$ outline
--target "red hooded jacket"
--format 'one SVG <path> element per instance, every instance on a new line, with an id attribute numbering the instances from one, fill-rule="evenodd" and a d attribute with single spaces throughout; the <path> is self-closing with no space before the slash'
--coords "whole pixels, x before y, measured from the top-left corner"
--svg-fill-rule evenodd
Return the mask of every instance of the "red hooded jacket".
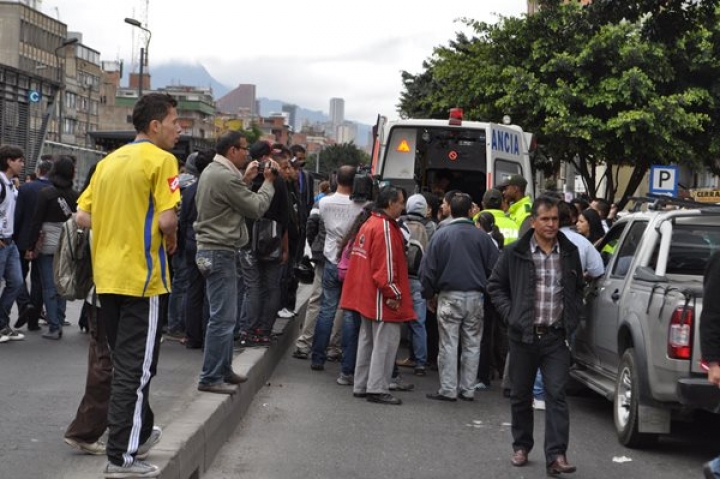
<path id="1" fill-rule="evenodd" d="M 409 282 L 403 235 L 396 221 L 381 213 L 374 212 L 360 229 L 354 241 L 349 267 L 342 289 L 341 308 L 354 311 L 369 319 L 387 322 L 406 322 L 416 319 Z M 397 310 L 390 309 L 385 301 L 389 299 L 399 300 L 400 305 Z"/>

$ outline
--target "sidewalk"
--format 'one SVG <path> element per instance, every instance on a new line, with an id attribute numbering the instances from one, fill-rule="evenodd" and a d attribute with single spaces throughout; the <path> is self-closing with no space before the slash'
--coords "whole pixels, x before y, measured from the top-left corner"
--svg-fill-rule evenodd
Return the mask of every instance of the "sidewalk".
<path id="1" fill-rule="evenodd" d="M 81 479 L 102 477 L 102 471 L 107 461 L 107 457 L 83 455 L 63 443 L 63 435 L 66 427 L 73 418 L 83 392 L 87 360 L 87 336 L 77 330 L 76 318 L 79 314 L 80 302 L 68 303 L 68 318 L 73 324 L 59 342 L 43 340 L 38 333 L 21 330 L 26 336 L 25 341 L 0 345 L 0 359 L 6 371 L 14 364 L 32 366 L 33 374 L 17 373 L 0 391 L 3 427 L 0 431 L 0 478 L 24 477 Z M 298 292 L 299 316 L 291 320 L 278 318 L 274 331 L 281 334 L 271 348 L 249 348 L 235 353 L 234 369 L 249 376 L 248 382 L 240 385 L 236 394 L 231 396 L 197 392 L 197 379 L 202 363 L 202 351 L 188 350 L 178 342 L 166 341 L 162 344 L 157 374 L 151 385 L 150 403 L 155 413 L 155 423 L 163 428 L 163 436 L 147 460 L 161 468 L 161 478 L 184 479 L 201 477 L 242 418 L 257 392 L 264 386 L 282 356 L 294 343 L 310 291 L 309 285 L 301 285 Z"/>

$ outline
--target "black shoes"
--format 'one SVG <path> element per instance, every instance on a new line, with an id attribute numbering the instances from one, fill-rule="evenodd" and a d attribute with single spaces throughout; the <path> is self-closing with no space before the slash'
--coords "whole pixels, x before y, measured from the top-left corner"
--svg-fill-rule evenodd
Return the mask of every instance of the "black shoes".
<path id="1" fill-rule="evenodd" d="M 316 371 L 324 371 L 324 365 L 319 363 L 312 363 L 310 367 L 311 367 L 311 370 Z"/>
<path id="2" fill-rule="evenodd" d="M 358 398 L 367 398 L 368 394 L 364 392 L 354 392 L 353 395 L 353 397 Z"/>
<path id="3" fill-rule="evenodd" d="M 458 394 L 458 399 L 468 402 L 472 402 L 474 401 L 474 397 L 468 397 L 461 394 Z"/>
<path id="4" fill-rule="evenodd" d="M 389 405 L 401 405 L 402 401 L 395 397 L 390 394 L 366 393 L 366 401 L 370 402 Z M 359 392 L 355 394 L 360 394 Z"/>
<path id="5" fill-rule="evenodd" d="M 210 384 L 202 383 L 198 383 L 198 390 L 202 392 L 208 392 L 212 393 L 221 394 L 233 395 L 238 391 L 235 385 L 224 383 Z"/>
<path id="6" fill-rule="evenodd" d="M 429 393 L 425 396 L 429 399 L 448 402 L 455 402 L 458 400 L 455 398 L 449 397 L 438 393 Z"/>

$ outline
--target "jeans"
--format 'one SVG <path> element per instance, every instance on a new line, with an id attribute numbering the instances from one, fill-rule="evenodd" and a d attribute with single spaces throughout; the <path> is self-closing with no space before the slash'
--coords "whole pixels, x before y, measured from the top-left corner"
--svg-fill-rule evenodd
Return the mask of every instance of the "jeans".
<path id="1" fill-rule="evenodd" d="M 249 249 L 242 249 L 239 254 L 246 290 L 246 295 L 244 307 L 249 324 L 247 329 L 255 334 L 270 335 L 279 309 L 281 292 L 280 282 L 283 265 L 279 263 L 258 261 L 256 255 Z"/>
<path id="2" fill-rule="evenodd" d="M 50 332 L 56 331 L 62 328 L 65 318 L 66 304 L 66 300 L 59 295 L 54 282 L 53 265 L 53 261 L 54 255 L 40 254 L 35 263 L 39 266 L 40 271 L 44 303 Z"/>
<path id="3" fill-rule="evenodd" d="M 203 364 L 200 376 L 200 383 L 207 384 L 215 384 L 222 383 L 232 370 L 233 348 L 233 334 L 236 322 L 237 312 L 237 279 L 238 257 L 236 251 L 214 250 L 199 250 L 196 257 L 198 268 L 206 279 L 206 289 L 209 306 L 209 319 L 206 331 Z"/>
<path id="4" fill-rule="evenodd" d="M 36 315 L 39 315 L 43 306 L 41 284 L 39 269 L 37 263 L 33 260 L 24 259 L 25 251 L 19 252 L 23 285 L 17 298 L 18 312 L 21 313 L 29 306 L 33 306 L 36 310 Z M 30 272 L 30 288 L 28 288 L 27 277 Z"/>
<path id="5" fill-rule="evenodd" d="M 422 286 L 420 281 L 414 278 L 410 278 L 410 285 L 413 301 L 414 310 L 418 319 L 407 323 L 410 330 L 412 346 L 416 367 L 425 367 L 427 364 L 427 334 L 425 326 L 427 309 L 426 301 L 422 296 Z"/>
<path id="6" fill-rule="evenodd" d="M 709 462 L 710 468 L 715 478 L 720 479 L 720 456 L 717 457 Z"/>
<path id="7" fill-rule="evenodd" d="M 338 278 L 337 269 L 337 265 L 328 261 L 325 265 L 323 276 L 322 287 L 323 291 L 312 347 L 312 364 L 324 364 L 326 359 L 326 349 L 329 343 L 333 325 L 333 321 L 338 307 L 342 290 L 342 283 Z"/>
<path id="8" fill-rule="evenodd" d="M 544 400 L 545 396 L 543 380 L 542 374 L 539 368 L 538 370 L 535 379 L 533 387 L 533 395 L 535 399 L 540 400 Z"/>
<path id="9" fill-rule="evenodd" d="M 474 389 L 479 361 L 484 312 L 483 299 L 483 293 L 475 291 L 464 292 L 454 291 L 448 291 L 439 293 L 437 313 L 440 340 L 438 362 L 440 385 L 438 393 L 444 396 L 455 398 L 458 392 L 468 399 L 474 397 Z M 457 363 L 459 346 L 461 346 L 459 379 Z"/>
<path id="10" fill-rule="evenodd" d="M 341 370 L 343 374 L 350 375 L 354 374 L 355 368 L 361 322 L 361 315 L 354 311 L 345 310 L 343 313 L 342 334 L 341 345 L 342 343 L 342 355 Z"/>
<path id="11" fill-rule="evenodd" d="M 185 251 L 186 270 L 188 285 L 185 302 L 185 316 L 187 344 L 192 347 L 202 347 L 204 340 L 204 333 L 207 327 L 208 315 L 208 308 L 206 294 L 205 279 L 200 272 L 196 263 L 196 253 Z"/>
<path id="12" fill-rule="evenodd" d="M 172 283 L 172 291 L 170 295 L 169 302 L 168 324 L 167 328 L 168 332 L 180 333 L 185 332 L 186 328 L 185 302 L 188 285 L 188 278 L 187 267 L 184 259 L 184 255 L 175 253 L 172 257 L 173 272 Z"/>
<path id="13" fill-rule="evenodd" d="M 13 304 L 20 293 L 24 283 L 22 277 L 19 253 L 16 244 L 12 243 L 0 249 L 0 274 L 5 281 L 5 286 L 0 297 L 0 329 L 3 329 L 9 325 L 9 315 Z"/>

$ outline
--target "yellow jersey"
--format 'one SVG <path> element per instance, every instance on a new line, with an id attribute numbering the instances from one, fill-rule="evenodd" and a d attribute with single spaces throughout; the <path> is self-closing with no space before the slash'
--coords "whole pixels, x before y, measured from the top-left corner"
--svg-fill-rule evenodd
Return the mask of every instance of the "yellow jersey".
<path id="1" fill-rule="evenodd" d="M 170 279 L 167 253 L 158 222 L 159 214 L 177 206 L 180 200 L 177 159 L 170 153 L 145 140 L 140 140 L 119 148 L 99 162 L 88 188 L 83 192 L 78 201 L 78 208 L 90 214 L 92 223 L 92 260 L 94 280 L 98 294 L 117 294 L 138 297 L 149 297 L 170 292 Z"/>

